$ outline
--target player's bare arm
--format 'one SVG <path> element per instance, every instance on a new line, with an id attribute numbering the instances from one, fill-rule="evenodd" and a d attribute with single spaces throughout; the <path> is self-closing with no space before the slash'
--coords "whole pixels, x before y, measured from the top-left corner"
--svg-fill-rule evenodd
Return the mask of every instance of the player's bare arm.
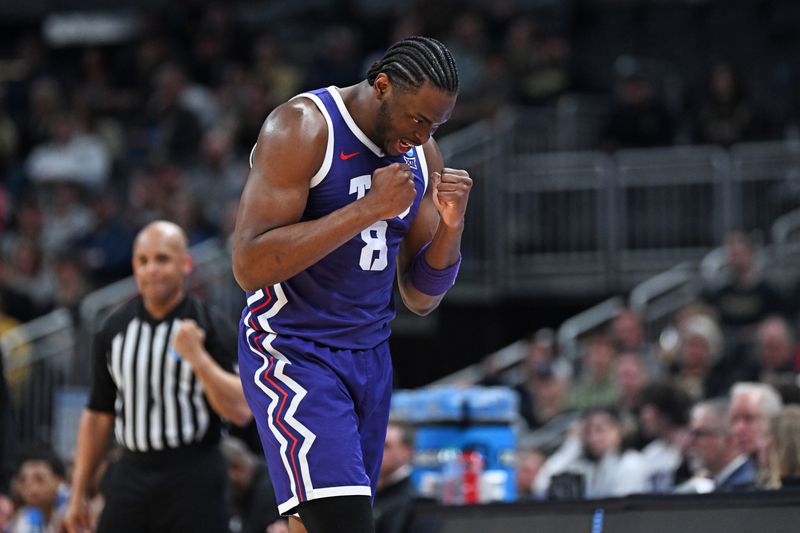
<path id="1" fill-rule="evenodd" d="M 311 178 L 322 165 L 328 135 L 326 121 L 312 102 L 301 98 L 286 103 L 270 114 L 261 130 L 253 158 L 253 165 L 241 198 L 233 241 L 233 270 L 236 280 L 243 289 L 253 291 L 285 280 L 309 267 L 375 222 L 391 218 L 403 212 L 412 203 L 415 193 L 412 174 L 406 165 L 394 164 L 374 171 L 370 193 L 361 199 L 318 219 L 300 222 L 307 201 Z"/>
<path id="2" fill-rule="evenodd" d="M 467 171 L 445 168 L 439 147 L 431 137 L 423 147 L 428 165 L 429 185 L 421 204 L 416 218 L 403 241 L 397 258 L 398 283 L 401 295 L 406 307 L 416 314 L 425 315 L 433 311 L 440 303 L 444 294 L 432 296 L 424 293 L 416 288 L 409 278 L 409 270 L 415 257 L 426 243 L 431 242 L 424 254 L 426 262 L 434 269 L 444 269 L 458 262 L 460 254 L 460 245 L 463 232 L 465 214 L 472 183 Z"/>

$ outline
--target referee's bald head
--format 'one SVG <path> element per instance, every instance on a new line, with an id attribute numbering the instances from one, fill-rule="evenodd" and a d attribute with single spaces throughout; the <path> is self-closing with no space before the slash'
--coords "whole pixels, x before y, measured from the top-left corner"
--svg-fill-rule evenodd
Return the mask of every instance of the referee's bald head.
<path id="1" fill-rule="evenodd" d="M 172 222 L 165 220 L 158 220 L 150 223 L 140 230 L 135 239 L 134 244 L 134 251 L 140 243 L 146 240 L 165 240 L 180 253 L 185 253 L 188 249 L 188 239 L 184 230 L 178 225 Z"/>

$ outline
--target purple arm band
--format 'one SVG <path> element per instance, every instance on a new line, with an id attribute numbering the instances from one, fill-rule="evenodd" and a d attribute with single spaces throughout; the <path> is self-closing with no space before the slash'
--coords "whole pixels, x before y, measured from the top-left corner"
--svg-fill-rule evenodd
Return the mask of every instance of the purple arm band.
<path id="1" fill-rule="evenodd" d="M 457 262 L 443 269 L 436 269 L 430 266 L 425 258 L 425 253 L 430 243 L 426 243 L 420 250 L 412 262 L 408 273 L 411 284 L 419 291 L 429 296 L 438 296 L 445 293 L 449 288 L 453 286 L 456 280 L 461 261 L 461 257 L 460 253 Z"/>

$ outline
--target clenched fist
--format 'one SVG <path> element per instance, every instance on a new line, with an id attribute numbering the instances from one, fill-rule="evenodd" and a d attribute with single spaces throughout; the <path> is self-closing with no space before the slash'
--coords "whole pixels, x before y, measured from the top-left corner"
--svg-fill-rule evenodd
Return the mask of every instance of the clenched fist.
<path id="1" fill-rule="evenodd" d="M 392 164 L 375 170 L 372 175 L 370 190 L 365 199 L 374 203 L 374 207 L 380 220 L 387 220 L 399 215 L 408 209 L 416 197 L 416 189 L 414 183 L 413 174 L 408 165 L 399 163 Z"/>
<path id="2" fill-rule="evenodd" d="M 431 174 L 433 186 L 432 196 L 434 204 L 440 215 L 442 221 L 447 227 L 454 228 L 460 227 L 463 223 L 470 191 L 473 183 L 468 173 L 464 170 L 445 168 L 440 172 L 435 172 Z"/>
<path id="3" fill-rule="evenodd" d="M 181 357 L 191 364 L 195 362 L 202 352 L 205 339 L 205 332 L 194 320 L 186 319 L 181 321 L 175 333 L 173 340 L 173 348 Z"/>

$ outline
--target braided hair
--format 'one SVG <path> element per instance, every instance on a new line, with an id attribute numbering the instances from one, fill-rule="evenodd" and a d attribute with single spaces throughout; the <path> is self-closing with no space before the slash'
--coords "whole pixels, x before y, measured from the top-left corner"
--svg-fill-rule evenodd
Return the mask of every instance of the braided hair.
<path id="1" fill-rule="evenodd" d="M 398 41 L 389 48 L 381 59 L 372 64 L 367 73 L 367 81 L 372 86 L 377 76 L 382 72 L 387 74 L 393 84 L 403 89 L 418 89 L 426 82 L 450 94 L 458 93 L 458 74 L 455 62 L 450 52 L 440 41 L 429 37 L 413 36 Z"/>

